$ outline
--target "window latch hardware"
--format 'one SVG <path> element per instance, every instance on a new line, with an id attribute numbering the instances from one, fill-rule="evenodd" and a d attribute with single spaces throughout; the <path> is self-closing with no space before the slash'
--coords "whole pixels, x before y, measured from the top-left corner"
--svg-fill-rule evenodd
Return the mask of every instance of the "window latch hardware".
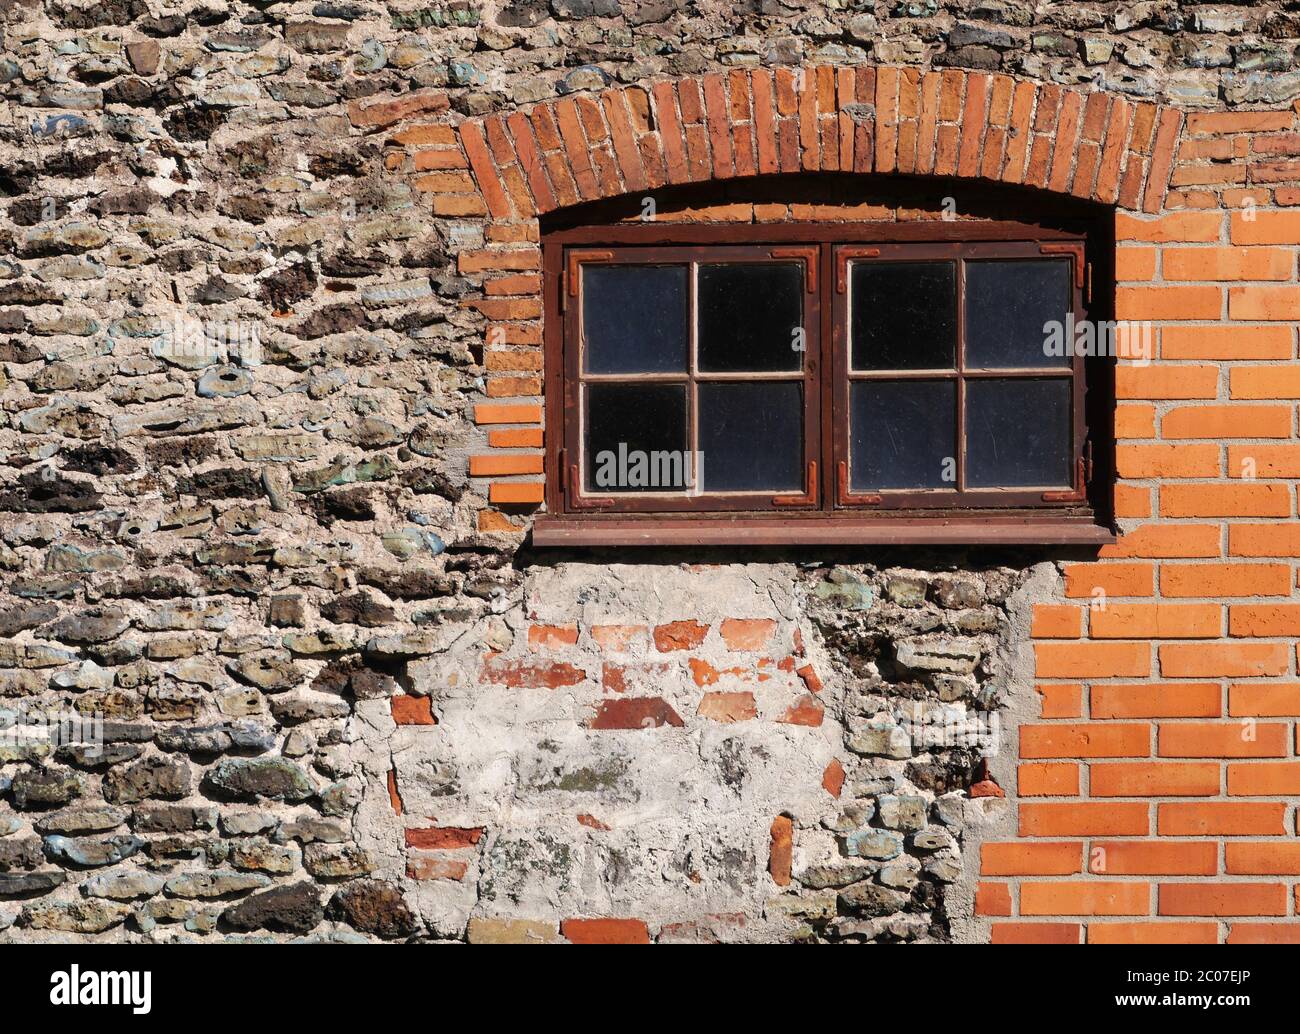
<path id="1" fill-rule="evenodd" d="M 811 506 L 817 502 L 817 461 L 809 461 L 807 465 L 805 491 L 803 495 L 783 496 L 773 497 L 771 501 L 773 506 L 781 507 L 792 506 Z"/>
<path id="2" fill-rule="evenodd" d="M 1044 502 L 1061 502 L 1068 503 L 1083 502 L 1086 498 L 1086 485 L 1091 479 L 1091 460 L 1081 456 L 1077 459 L 1075 488 L 1070 490 L 1044 492 L 1041 497 Z"/>
<path id="3" fill-rule="evenodd" d="M 1090 263 L 1085 263 L 1085 251 L 1083 242 L 1054 242 L 1041 244 L 1039 249 L 1041 254 L 1048 255 L 1068 255 L 1074 258 L 1073 269 L 1076 287 L 1082 289 L 1089 286 Z"/>
<path id="4" fill-rule="evenodd" d="M 567 450 L 563 449 L 560 452 L 560 489 L 568 498 L 570 509 L 577 510 L 600 509 L 611 507 L 616 503 L 614 499 L 603 497 L 583 497 L 582 486 L 577 465 L 568 463 Z"/>
<path id="5" fill-rule="evenodd" d="M 562 273 L 561 310 L 565 309 L 567 299 L 577 297 L 580 281 L 579 265 L 583 263 L 608 262 L 614 258 L 613 253 L 609 251 L 590 251 L 574 250 L 568 252 L 566 266 Z"/>
<path id="6" fill-rule="evenodd" d="M 849 261 L 853 259 L 879 257 L 881 253 L 880 248 L 842 248 L 838 250 L 836 262 L 837 266 L 836 285 L 836 292 L 843 295 L 847 290 L 847 273 Z"/>
<path id="7" fill-rule="evenodd" d="M 850 490 L 849 473 L 846 461 L 841 460 L 838 464 L 837 473 L 837 501 L 839 505 L 849 506 L 864 505 L 878 505 L 883 501 L 881 494 L 853 494 Z"/>
<path id="8" fill-rule="evenodd" d="M 774 259 L 783 259 L 790 258 L 803 260 L 805 265 L 806 287 L 806 293 L 811 294 L 817 292 L 817 270 L 818 248 L 814 246 L 801 247 L 775 248 L 769 250 L 770 257 Z"/>

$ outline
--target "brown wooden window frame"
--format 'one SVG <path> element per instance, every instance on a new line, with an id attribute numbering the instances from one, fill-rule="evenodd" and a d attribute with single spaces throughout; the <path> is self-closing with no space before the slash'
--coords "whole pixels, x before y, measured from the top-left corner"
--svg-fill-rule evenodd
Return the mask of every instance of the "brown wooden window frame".
<path id="1" fill-rule="evenodd" d="M 903 542 L 1099 543 L 1113 540 L 1091 483 L 1093 442 L 1109 446 L 1114 434 L 1098 426 L 1096 399 L 1086 400 L 1094 360 L 1076 356 L 1068 366 L 985 370 L 966 367 L 963 294 L 965 260 L 1051 257 L 1068 263 L 1075 321 L 1089 317 L 1092 269 L 1088 232 L 1012 222 L 935 223 L 902 224 L 656 225 L 575 226 L 544 235 L 547 512 L 534 523 L 536 544 L 765 544 Z M 720 261 L 803 262 L 805 275 L 804 492 L 644 496 L 586 491 L 583 484 L 581 386 L 593 378 L 580 371 L 579 322 L 582 268 L 593 263 L 663 264 Z M 853 491 L 848 483 L 850 379 L 954 379 L 957 384 L 958 484 L 953 489 Z M 957 354 L 954 370 L 849 371 L 848 263 L 952 258 L 957 268 Z M 965 486 L 964 385 L 978 378 L 1071 379 L 1071 484 L 1030 489 L 976 489 Z M 691 383 L 711 379 L 696 372 L 691 358 Z M 696 431 L 692 388 L 691 433 Z M 608 379 L 622 381 L 637 379 L 619 374 Z"/>

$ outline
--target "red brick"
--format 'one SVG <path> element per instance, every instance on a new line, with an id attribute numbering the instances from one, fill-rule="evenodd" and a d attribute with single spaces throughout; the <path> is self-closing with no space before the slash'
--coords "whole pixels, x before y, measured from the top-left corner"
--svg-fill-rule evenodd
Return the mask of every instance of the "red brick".
<path id="1" fill-rule="evenodd" d="M 1291 588 L 1291 573 L 1288 567 L 1278 564 L 1208 563 L 1204 564 L 1167 564 L 1162 567 L 1160 577 L 1161 593 L 1167 597 L 1239 597 L 1289 595 Z"/>
<path id="2" fill-rule="evenodd" d="M 1158 889 L 1158 914 L 1164 916 L 1221 916 L 1286 915 L 1288 905 L 1287 888 L 1280 884 L 1258 883 L 1195 883 L 1191 884 L 1161 884 Z"/>
<path id="3" fill-rule="evenodd" d="M 1035 644 L 1036 677 L 1045 678 L 1146 676 L 1151 670 L 1150 645 L 1144 642 L 1098 642 L 1060 643 L 1046 642 Z"/>
<path id="4" fill-rule="evenodd" d="M 492 483 L 489 488 L 489 501 L 495 504 L 508 505 L 539 505 L 543 501 L 544 487 L 541 482 L 531 482 L 527 483 Z"/>
<path id="5" fill-rule="evenodd" d="M 791 881 L 793 826 L 792 820 L 787 816 L 781 815 L 774 819 L 770 828 L 769 873 L 776 886 L 788 886 Z"/>
<path id="6" fill-rule="evenodd" d="M 515 661 L 504 661 L 490 656 L 484 663 L 482 673 L 484 681 L 504 685 L 510 688 L 557 688 L 579 684 L 587 679 L 586 672 L 566 662 L 543 664 L 532 664 Z"/>
<path id="7" fill-rule="evenodd" d="M 710 139 L 713 164 L 713 175 L 715 179 L 726 179 L 735 175 L 730 120 L 724 79 L 719 73 L 708 73 L 702 79 L 708 129 Z"/>
<path id="8" fill-rule="evenodd" d="M 1127 803 L 1108 801 L 1067 803 L 1043 802 L 1022 802 L 1019 807 L 1020 835 L 1028 837 L 1100 836 L 1148 835 L 1149 829 L 1149 806 L 1144 803 Z"/>
<path id="9" fill-rule="evenodd" d="M 1221 689 L 1217 683 L 1154 683 L 1148 682 L 1133 684 L 1096 684 L 1091 687 L 1091 716 L 1096 719 L 1148 718 L 1153 717 L 1217 717 L 1221 711 Z"/>
<path id="10" fill-rule="evenodd" d="M 1063 92 L 1058 118 L 1050 135 L 1054 145 L 1046 187 L 1053 192 L 1062 193 L 1067 190 L 1074 161 L 1083 106 L 1083 98 L 1076 91 Z"/>
<path id="11" fill-rule="evenodd" d="M 1078 718 L 1081 714 L 1081 696 L 1082 686 L 1078 684 L 1047 684 L 1039 683 L 1035 687 L 1041 698 L 1041 717 L 1045 719 L 1068 718 Z"/>
<path id="12" fill-rule="evenodd" d="M 1173 161 L 1176 143 L 1183 119 L 1182 113 L 1167 107 L 1160 112 L 1155 134 L 1155 139 L 1151 152 L 1152 156 L 1142 203 L 1143 211 L 1149 213 L 1158 212 L 1162 207 L 1168 183 L 1169 171 Z"/>
<path id="13" fill-rule="evenodd" d="M 1300 923 L 1247 923 L 1233 922 L 1230 927 L 1227 944 L 1300 944 Z"/>
<path id="14" fill-rule="evenodd" d="M 975 916 L 1011 916 L 1013 911 L 1009 885 L 1005 883 L 980 882 L 976 887 L 974 903 Z"/>
<path id="15" fill-rule="evenodd" d="M 981 874 L 987 876 L 1052 875 L 1073 875 L 1081 872 L 1083 863 L 1083 845 L 1079 842 L 1042 842 L 1034 843 L 1003 842 L 981 844 Z"/>
<path id="16" fill-rule="evenodd" d="M 1229 687 L 1229 714 L 1234 717 L 1285 717 L 1300 716 L 1300 683 L 1237 683 Z"/>
<path id="17" fill-rule="evenodd" d="M 771 639 L 776 627 L 775 620 L 766 618 L 754 619 L 728 618 L 721 623 L 720 633 L 729 650 L 736 651 L 753 651 L 763 649 Z"/>
<path id="18" fill-rule="evenodd" d="M 470 456 L 469 473 L 475 477 L 487 477 L 542 473 L 542 456 L 537 454 L 502 454 L 492 455 Z"/>
<path id="19" fill-rule="evenodd" d="M 1112 488 L 1114 515 L 1120 518 L 1150 518 L 1153 514 L 1153 490 L 1146 487 L 1117 483 Z"/>
<path id="20" fill-rule="evenodd" d="M 1300 287 L 1233 286 L 1228 289 L 1228 313 L 1231 320 L 1294 321 L 1300 318 Z"/>
<path id="21" fill-rule="evenodd" d="M 1142 218 L 1123 212 L 1117 212 L 1115 218 L 1115 232 L 1117 241 L 1126 242 L 1131 241 L 1161 243 L 1180 242 L 1203 243 L 1215 243 L 1219 241 L 1223 223 L 1223 216 L 1217 212 L 1181 212 L 1171 213 L 1155 218 Z"/>
<path id="22" fill-rule="evenodd" d="M 1173 944 L 1218 944 L 1218 925 L 1214 923 L 1140 922 L 1115 922 L 1089 923 L 1087 929 L 1087 944 L 1126 944 L 1130 945 Z"/>
<path id="23" fill-rule="evenodd" d="M 489 212 L 494 218 L 505 219 L 511 217 L 512 209 L 492 161 L 481 127 L 473 122 L 466 122 L 459 128 L 462 143 Z"/>
<path id="24" fill-rule="evenodd" d="M 1202 438 L 1207 439 L 1240 438 L 1289 438 L 1292 432 L 1293 414 L 1291 406 L 1259 406 L 1223 405 L 1219 406 L 1184 406 L 1173 409 L 1166 413 L 1161 422 L 1161 436 L 1166 439 Z"/>
<path id="25" fill-rule="evenodd" d="M 1151 755 L 1151 727 L 1147 724 L 1050 723 L 1041 725 L 1021 725 L 1020 730 L 1020 755 L 1023 759 L 1117 757 L 1143 757 Z"/>
<path id="26" fill-rule="evenodd" d="M 656 649 L 663 652 L 693 649 L 702 644 L 708 632 L 708 626 L 692 620 L 680 620 L 656 626 L 653 633 Z"/>
<path id="27" fill-rule="evenodd" d="M 423 855 L 412 855 L 407 859 L 406 872 L 407 878 L 418 881 L 449 880 L 459 882 L 465 879 L 470 863 L 465 859 Z"/>
<path id="28" fill-rule="evenodd" d="M 353 126 L 364 129 L 375 129 L 385 127 L 418 114 L 434 113 L 446 110 L 449 106 L 449 99 L 446 93 L 438 91 L 422 91 L 404 95 L 397 99 L 366 104 L 359 100 L 351 102 L 348 107 L 348 116 Z"/>
<path id="29" fill-rule="evenodd" d="M 880 172 L 895 172 L 897 167 L 898 82 L 899 70 L 889 66 L 882 66 L 876 70 L 875 112 L 876 116 L 875 135 L 875 169 Z"/>
<path id="30" fill-rule="evenodd" d="M 1142 321 L 1153 320 L 1166 320 L 1219 319 L 1222 309 L 1222 289 L 1217 286 L 1124 286 L 1116 288 L 1116 318 Z M 1120 368 L 1125 370 L 1138 368 Z"/>
<path id="31" fill-rule="evenodd" d="M 1281 757 L 1287 756 L 1290 739 L 1290 726 L 1283 723 L 1258 723 L 1250 721 L 1235 722 L 1183 722 L 1163 724 L 1159 727 L 1157 754 L 1162 757 L 1212 757 L 1216 758 Z"/>
<path id="32" fill-rule="evenodd" d="M 778 167 L 778 160 L 772 77 L 767 69 L 753 69 L 751 74 L 754 126 L 758 170 L 760 174 L 776 173 Z"/>
<path id="33" fill-rule="evenodd" d="M 1145 282 L 1154 280 L 1157 260 L 1159 253 L 1155 247 L 1139 247 L 1127 246 L 1116 249 L 1115 264 L 1115 279 L 1121 282 Z"/>
<path id="34" fill-rule="evenodd" d="M 1227 474 L 1234 478 L 1280 478 L 1295 479 L 1300 478 L 1300 445 L 1273 445 L 1257 444 L 1229 446 Z"/>
<path id="35" fill-rule="evenodd" d="M 644 921 L 635 919 L 607 918 L 576 918 L 564 920 L 561 924 L 561 934 L 572 944 L 650 944 L 648 928 Z"/>
<path id="36" fill-rule="evenodd" d="M 1269 366 L 1245 366 L 1232 368 L 1229 373 L 1229 394 L 1232 399 L 1258 400 L 1277 399 L 1300 399 L 1300 369 L 1293 367 Z"/>
<path id="37" fill-rule="evenodd" d="M 1121 535 L 1117 542 L 1101 547 L 1100 556 L 1107 558 L 1207 558 L 1220 556 L 1221 529 L 1217 525 L 1203 524 L 1178 524 L 1162 522 L 1142 525 Z"/>
<path id="38" fill-rule="evenodd" d="M 428 827 L 426 828 L 408 828 L 404 831 L 405 845 L 410 848 L 433 850 L 452 850 L 467 849 L 477 845 L 485 832 L 484 827 Z"/>
<path id="39" fill-rule="evenodd" d="M 1249 803 L 1199 801 L 1164 803 L 1158 805 L 1157 831 L 1160 836 L 1217 836 L 1286 835 L 1285 820 L 1287 805 L 1283 803 Z"/>
<path id="40" fill-rule="evenodd" d="M 1281 524 L 1250 524 L 1238 523 L 1228 525 L 1228 551 L 1230 556 L 1263 557 L 1300 557 L 1300 524 L 1295 523 Z M 1282 594 L 1289 594 L 1289 587 Z"/>
<path id="41" fill-rule="evenodd" d="M 819 727 L 824 719 L 824 707 L 813 694 L 805 694 L 797 699 L 776 721 L 785 724 L 813 727 Z"/>
<path id="42" fill-rule="evenodd" d="M 1116 876 L 1143 875 L 1195 875 L 1212 876 L 1218 872 L 1218 846 L 1216 842 L 1136 841 L 1094 841 L 1089 844 L 1087 859 L 1087 871 L 1094 874 Z"/>
<path id="43" fill-rule="evenodd" d="M 822 786 L 832 797 L 839 798 L 846 778 L 846 774 L 842 764 L 838 759 L 833 759 L 826 767 L 823 773 Z"/>
<path id="44" fill-rule="evenodd" d="M 1233 605 L 1229 610 L 1229 631 L 1232 636 L 1251 637 L 1300 637 L 1300 604 L 1276 604 L 1251 604 Z"/>
<path id="45" fill-rule="evenodd" d="M 430 726 L 438 724 L 432 713 L 431 701 L 428 697 L 403 694 L 391 698 L 391 712 L 394 722 L 398 725 L 415 725 Z"/>
<path id="46" fill-rule="evenodd" d="M 1160 645 L 1158 649 L 1161 674 L 1166 677 L 1252 677 L 1281 675 L 1286 673 L 1289 665 L 1289 649 L 1285 644 L 1263 643 L 1176 643 Z"/>
<path id="47" fill-rule="evenodd" d="M 1048 883 L 1023 882 L 1020 889 L 1020 911 L 1023 916 L 1101 915 L 1137 916 L 1150 914 L 1150 885 L 1143 882 L 1061 881 Z"/>
<path id="48" fill-rule="evenodd" d="M 462 251 L 457 254 L 458 270 L 464 274 L 499 271 L 531 271 L 540 269 L 540 253 L 536 247 L 511 249 L 505 248 Z"/>
<path id="49" fill-rule="evenodd" d="M 1255 763 L 1239 762 L 1227 765 L 1227 783 L 1229 796 L 1300 796 L 1300 761 L 1292 762 L 1261 762 Z"/>
<path id="50" fill-rule="evenodd" d="M 1255 209 L 1249 212 L 1235 212 L 1231 215 L 1230 228 L 1232 243 L 1240 245 L 1300 245 L 1300 212 Z"/>
<path id="51" fill-rule="evenodd" d="M 1139 366 L 1123 365 L 1116 369 L 1116 397 L 1120 399 L 1190 400 L 1216 398 L 1220 370 L 1214 366 Z M 1156 318 L 1143 316 L 1138 319 Z"/>
<path id="52" fill-rule="evenodd" d="M 1115 412 L 1115 433 L 1117 439 L 1142 439 L 1155 437 L 1155 407 L 1149 404 L 1119 405 Z"/>
<path id="53" fill-rule="evenodd" d="M 1108 602 L 1105 607 L 1095 607 L 1090 610 L 1090 636 L 1099 639 L 1144 637 L 1154 639 L 1216 638 L 1222 633 L 1222 608 L 1216 604 L 1140 604 Z"/>
<path id="54" fill-rule="evenodd" d="M 1220 474 L 1220 448 L 1213 444 L 1200 445 L 1178 444 L 1174 445 L 1121 445 L 1116 448 L 1116 466 L 1119 476 L 1125 478 L 1175 478 L 1214 477 Z"/>
<path id="55" fill-rule="evenodd" d="M 1225 872 L 1231 875 L 1300 875 L 1300 842 L 1230 842 L 1226 844 Z"/>
<path id="56" fill-rule="evenodd" d="M 648 631 L 647 625 L 621 625 L 607 624 L 592 626 L 591 631 L 592 640 L 604 650 L 617 652 L 626 651 L 646 638 Z"/>
<path id="57" fill-rule="evenodd" d="M 1099 564 L 1070 564 L 1065 567 L 1065 595 L 1070 598 L 1090 598 L 1098 588 L 1108 597 L 1148 597 L 1153 595 L 1154 565 L 1145 563 L 1103 563 Z"/>
<path id="58" fill-rule="evenodd" d="M 1090 766 L 1089 786 L 1090 796 L 1097 797 L 1197 796 L 1212 796 L 1220 793 L 1220 765 L 1208 763 L 1190 764 L 1166 763 L 1115 763 Z"/>
<path id="59" fill-rule="evenodd" d="M 588 727 L 594 730 L 638 730 L 658 728 L 667 726 L 683 727 L 685 723 L 669 703 L 660 697 L 623 697 L 604 700 L 599 703 Z"/>
<path id="60" fill-rule="evenodd" d="M 1038 604 L 1033 606 L 1031 629 L 1032 638 L 1053 639 L 1076 639 L 1082 635 L 1082 610 L 1078 606 Z"/>
<path id="61" fill-rule="evenodd" d="M 991 944 L 1078 944 L 1081 930 L 1080 924 L 1039 922 L 1041 923 L 994 923 L 991 928 Z"/>
<path id="62" fill-rule="evenodd" d="M 754 719 L 758 715 L 753 693 L 745 690 L 735 692 L 705 692 L 696 712 L 701 717 L 724 723 L 731 723 Z"/>
<path id="63" fill-rule="evenodd" d="M 608 662 L 602 664 L 601 686 L 610 691 L 620 693 L 643 690 L 652 693 L 661 686 L 669 670 L 669 665 L 662 663 L 630 664 L 625 665 Z"/>
<path id="64" fill-rule="evenodd" d="M 757 173 L 756 150 L 753 128 L 749 80 L 747 70 L 738 68 L 728 73 L 728 90 L 731 106 L 729 120 L 733 130 L 734 161 L 736 176 L 741 177 L 751 177 Z"/>
<path id="65" fill-rule="evenodd" d="M 504 119 L 509 130 L 518 165 L 526 180 L 537 210 L 544 213 L 557 207 L 557 202 L 546 174 L 544 163 L 536 141 L 532 125 L 523 112 L 516 111 Z"/>
<path id="66" fill-rule="evenodd" d="M 1160 486 L 1160 515 L 1166 517 L 1259 517 L 1290 516 L 1292 512 L 1291 496 L 1287 485 L 1270 483 L 1252 484 L 1171 483 Z"/>
<path id="67" fill-rule="evenodd" d="M 1071 763 L 1045 762 L 1047 763 L 1022 763 L 1017 768 L 1017 788 L 1020 796 L 1077 796 L 1079 792 L 1079 765 Z"/>
<path id="68" fill-rule="evenodd" d="M 1280 248 L 1209 247 L 1205 248 L 1165 248 L 1162 255 L 1162 271 L 1166 280 L 1211 281 L 1230 281 L 1291 280 L 1294 274 L 1295 258 L 1290 252 Z"/>
<path id="69" fill-rule="evenodd" d="M 606 90 L 600 96 L 601 107 L 606 117 L 615 154 L 622 176 L 623 183 L 628 191 L 641 191 L 647 188 L 645 173 L 633 134 L 624 92 L 619 90 Z"/>
<path id="70" fill-rule="evenodd" d="M 556 625 L 540 625 L 535 624 L 529 626 L 528 635 L 529 646 L 534 650 L 539 650 L 559 648 L 576 644 L 578 637 L 578 629 L 576 624 Z"/>

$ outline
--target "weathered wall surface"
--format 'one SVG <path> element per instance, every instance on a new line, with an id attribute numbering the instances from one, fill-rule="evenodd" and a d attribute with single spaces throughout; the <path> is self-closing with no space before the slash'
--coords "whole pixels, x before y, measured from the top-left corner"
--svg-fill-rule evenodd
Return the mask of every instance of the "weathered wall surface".
<path id="1" fill-rule="evenodd" d="M 1226 938 L 1225 916 L 1294 914 L 1294 859 L 1243 841 L 1221 863 L 1219 837 L 1293 833 L 1294 621 L 1282 607 L 1232 615 L 1232 633 L 1264 642 L 1190 655 L 1133 643 L 1049 643 L 1034 694 L 1027 617 L 1044 638 L 1221 637 L 1225 599 L 1294 593 L 1294 459 L 1269 452 L 1260 485 L 1222 484 L 1242 447 L 1293 437 L 1296 385 L 1275 368 L 1294 358 L 1296 222 L 1284 211 L 1228 222 L 1224 209 L 1298 202 L 1294 111 L 1234 115 L 1217 109 L 1285 105 L 1300 95 L 1300 16 L 1286 4 L 1065 3 L 681 4 L 574 0 L 503 4 L 4 2 L 0 92 L 0 454 L 0 716 L 0 938 L 881 939 L 1080 939 L 1080 915 L 1172 916 L 1163 935 Z M 1155 367 L 1121 380 L 1120 438 L 1132 442 L 1116 503 L 1127 536 L 1100 564 L 1057 573 L 1026 558 L 880 556 L 690 567 L 660 558 L 545 558 L 519 550 L 541 471 L 535 209 L 636 188 L 732 174 L 715 163 L 717 90 L 731 88 L 756 172 L 801 169 L 944 171 L 1027 183 L 1166 216 L 1121 221 L 1120 316 L 1189 322 Z M 771 193 L 673 216 L 698 219 L 933 218 L 937 197 L 901 214 L 875 184 L 836 209 Z M 1195 773 L 1160 764 L 1116 776 L 1121 803 L 1078 801 L 1093 749 L 1109 757 L 1197 756 Z M 1151 833 L 1202 837 L 1181 854 L 1139 839 L 1127 871 L 1083 874 L 1086 837 Z M 957 733 L 983 730 L 999 711 L 1003 740 L 989 779 Z M 690 165 L 655 169 L 667 111 L 681 115 Z M 753 84 L 773 90 L 782 143 L 754 135 Z M 1127 605 L 1119 625 L 1069 610 L 1099 586 Z M 1262 745 L 1244 756 L 1224 715 L 1270 717 Z M 1050 732 L 1017 774 L 1010 737 L 1022 719 Z M 973 902 L 976 847 L 998 838 L 978 904 Z M 1189 626 L 1156 594 L 1211 607 Z M 1169 467 L 1156 432 L 1201 452 Z M 1138 937 L 1136 923 L 1093 923 L 1086 936 Z M 1294 922 L 1237 927 L 1245 937 L 1288 937 Z M 1153 796 L 1215 798 L 1193 815 Z M 569 98 L 556 126 L 531 104 Z M 590 181 L 560 159 L 590 150 Z M 1084 725 L 1138 717 L 1113 734 Z"/>
<path id="2" fill-rule="evenodd" d="M 426 693 L 435 724 L 376 729 L 375 746 L 391 748 L 405 831 L 406 874 L 422 884 L 413 897 L 420 914 L 441 935 L 498 938 L 621 936 L 639 940 L 948 939 L 950 898 L 962 902 L 960 847 L 968 825 L 986 825 L 1006 804 L 992 784 L 967 792 L 982 776 L 982 756 L 999 748 L 1005 673 L 997 660 L 999 641 L 1014 639 L 1006 602 L 1024 576 L 1010 567 L 965 574 L 838 565 L 799 572 L 790 564 L 597 565 L 567 562 L 529 572 L 506 608 L 408 669 L 413 692 Z M 418 698 L 399 698 L 394 715 L 416 710 Z"/>

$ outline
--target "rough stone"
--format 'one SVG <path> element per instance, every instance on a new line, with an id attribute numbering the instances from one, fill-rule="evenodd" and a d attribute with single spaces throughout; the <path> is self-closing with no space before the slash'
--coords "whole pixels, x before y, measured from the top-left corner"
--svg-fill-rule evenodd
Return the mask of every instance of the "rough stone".
<path id="1" fill-rule="evenodd" d="M 317 886 L 304 882 L 255 894 L 221 912 L 221 921 L 232 929 L 239 931 L 251 931 L 259 929 L 298 934 L 310 932 L 324 919 L 324 913 Z"/>
<path id="2" fill-rule="evenodd" d="M 401 890 L 392 884 L 373 880 L 358 880 L 350 883 L 335 893 L 325 913 L 331 918 L 343 921 L 363 932 L 387 939 L 403 938 L 411 935 L 417 928 L 417 919 L 403 898 Z"/>

